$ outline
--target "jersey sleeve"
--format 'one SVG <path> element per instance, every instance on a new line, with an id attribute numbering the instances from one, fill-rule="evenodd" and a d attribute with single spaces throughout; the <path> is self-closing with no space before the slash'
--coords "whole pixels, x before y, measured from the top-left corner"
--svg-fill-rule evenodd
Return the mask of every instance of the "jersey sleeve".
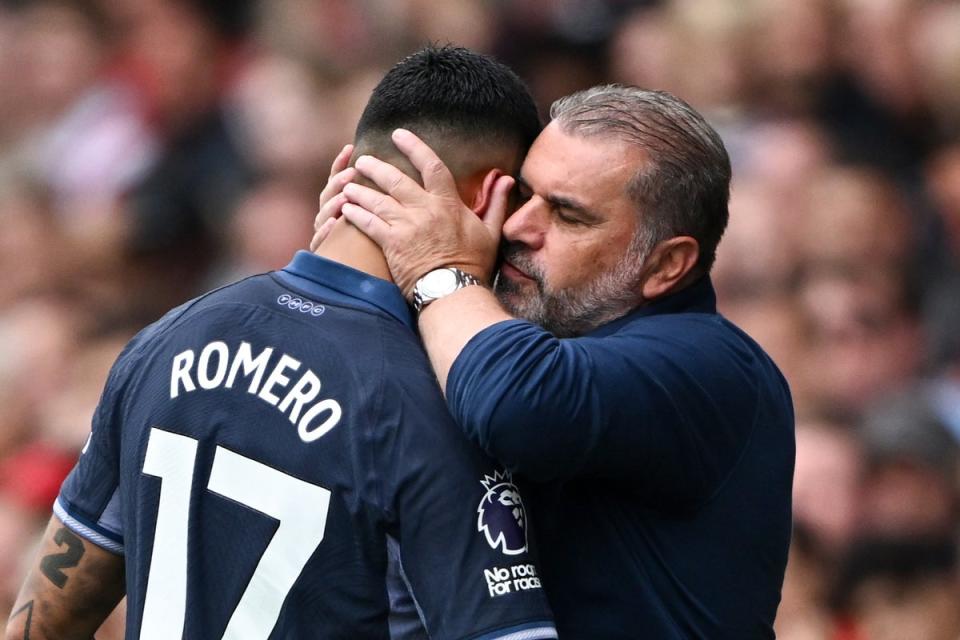
<path id="1" fill-rule="evenodd" d="M 125 355 L 129 353 L 129 346 L 113 366 L 93 417 L 91 432 L 76 464 L 62 485 L 54 506 L 54 512 L 68 528 L 93 543 L 111 552 L 123 555 L 123 526 L 120 514 L 119 483 L 120 414 L 121 390 L 125 381 L 128 364 Z"/>
<path id="2" fill-rule="evenodd" d="M 390 543 L 398 547 L 402 570 L 431 639 L 537 640 L 557 637 L 529 543 L 527 516 L 521 495 L 511 477 L 468 442 L 450 416 L 438 386 L 425 361 L 407 370 L 395 366 L 387 369 L 381 404 L 384 426 L 377 452 L 378 463 L 383 471 L 384 506 L 388 512 Z"/>

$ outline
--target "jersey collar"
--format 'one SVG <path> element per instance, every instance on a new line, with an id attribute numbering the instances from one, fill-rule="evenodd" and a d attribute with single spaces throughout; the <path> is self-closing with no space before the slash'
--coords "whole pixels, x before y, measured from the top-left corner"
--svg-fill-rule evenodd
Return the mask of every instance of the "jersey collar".
<path id="1" fill-rule="evenodd" d="M 411 311 L 398 288 L 395 284 L 309 252 L 302 250 L 297 252 L 290 263 L 276 274 L 285 282 L 321 299 L 375 309 L 386 313 L 407 326 L 415 333 L 416 327 Z"/>

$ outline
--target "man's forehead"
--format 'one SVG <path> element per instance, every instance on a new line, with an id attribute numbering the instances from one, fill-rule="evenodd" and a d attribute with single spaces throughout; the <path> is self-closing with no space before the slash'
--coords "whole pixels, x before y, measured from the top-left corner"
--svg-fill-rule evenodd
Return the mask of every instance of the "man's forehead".
<path id="1" fill-rule="evenodd" d="M 634 146 L 607 135 L 584 135 L 564 131 L 555 120 L 549 124 L 535 141 L 528 154 L 521 169 L 521 178 L 534 189 L 542 188 L 563 191 L 583 190 L 596 191 L 622 191 L 630 177 L 642 166 L 644 159 L 642 152 Z"/>

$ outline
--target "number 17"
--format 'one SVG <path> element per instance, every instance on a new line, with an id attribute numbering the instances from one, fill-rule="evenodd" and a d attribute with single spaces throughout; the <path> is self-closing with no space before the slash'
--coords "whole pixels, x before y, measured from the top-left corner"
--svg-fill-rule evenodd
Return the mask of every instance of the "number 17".
<path id="1" fill-rule="evenodd" d="M 224 632 L 224 640 L 262 640 L 267 638 L 275 625 L 286 596 L 307 562 L 323 539 L 331 492 L 217 445 L 207 489 L 278 520 L 280 525 L 266 548 Z M 140 635 L 143 640 L 182 639 L 186 605 L 188 529 L 190 501 L 198 441 L 193 438 L 152 427 L 150 434 L 142 472 L 162 479 L 158 512 Z"/>

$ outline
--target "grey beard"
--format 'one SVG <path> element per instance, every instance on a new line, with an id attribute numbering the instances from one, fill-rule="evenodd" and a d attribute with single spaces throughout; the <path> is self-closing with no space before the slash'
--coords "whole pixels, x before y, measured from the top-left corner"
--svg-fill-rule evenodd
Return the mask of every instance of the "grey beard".
<path id="1" fill-rule="evenodd" d="M 640 289 L 647 252 L 628 251 L 613 268 L 578 286 L 556 291 L 551 290 L 543 275 L 527 257 L 522 247 L 515 244 L 503 246 L 503 256 L 533 279 L 536 293 L 498 276 L 494 290 L 498 298 L 511 314 L 539 325 L 558 337 L 572 337 L 585 334 L 626 314 L 644 302 Z"/>

